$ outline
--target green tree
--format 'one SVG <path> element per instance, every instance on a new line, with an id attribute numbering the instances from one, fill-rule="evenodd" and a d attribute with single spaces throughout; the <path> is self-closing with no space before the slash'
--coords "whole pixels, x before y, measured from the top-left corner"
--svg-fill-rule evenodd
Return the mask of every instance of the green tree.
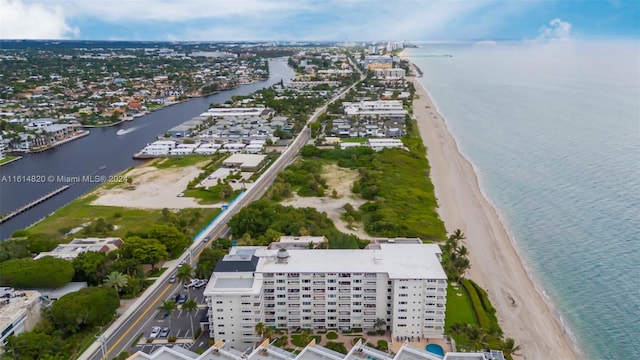
<path id="1" fill-rule="evenodd" d="M 261 338 L 262 339 L 266 328 L 264 323 L 260 322 L 254 326 L 254 330 Z"/>
<path id="2" fill-rule="evenodd" d="M 163 300 L 162 303 L 157 309 L 164 313 L 167 317 L 169 321 L 169 327 L 171 327 L 171 320 L 174 313 L 177 309 L 177 305 L 175 301 L 173 300 Z"/>
<path id="3" fill-rule="evenodd" d="M 381 330 L 385 328 L 386 326 L 386 320 L 382 318 L 377 318 L 374 324 L 375 329 L 377 330 Z"/>
<path id="4" fill-rule="evenodd" d="M 149 264 L 154 270 L 154 265 L 161 260 L 165 259 L 169 256 L 165 246 L 155 239 L 144 239 L 138 236 L 126 237 L 121 249 L 123 256 L 134 259 L 142 264 Z"/>
<path id="5" fill-rule="evenodd" d="M 29 258 L 21 259 L 13 259 L 0 263 L 0 286 L 7 286 L 19 288 L 55 288 L 63 286 L 69 283 L 73 277 L 74 273 L 74 268 L 70 261 L 46 256 L 37 260 L 33 260 Z"/>
<path id="6" fill-rule="evenodd" d="M 193 317 L 196 312 L 197 314 L 198 306 L 198 305 L 196 301 L 192 299 L 188 299 L 181 307 L 181 309 L 185 311 L 189 314 L 191 326 L 192 333 L 192 337 L 193 335 L 195 341 L 195 331 L 193 321 Z"/>
<path id="7" fill-rule="evenodd" d="M 31 256 L 31 253 L 29 249 L 29 242 L 25 240 L 21 239 L 10 239 L 0 242 L 0 262 L 3 262 L 12 259 L 26 258 Z"/>
<path id="8" fill-rule="evenodd" d="M 520 354 L 521 347 L 520 345 L 516 345 L 515 340 L 512 338 L 506 338 L 504 341 L 504 345 L 502 349 L 503 353 L 508 357 L 506 358 L 511 358 L 514 356 L 519 356 Z"/>
<path id="9" fill-rule="evenodd" d="M 120 272 L 112 271 L 104 280 L 104 284 L 105 286 L 114 288 L 118 294 L 128 285 L 128 278 Z"/>
<path id="10" fill-rule="evenodd" d="M 175 226 L 162 224 L 157 224 L 150 227 L 141 237 L 152 239 L 157 239 L 161 244 L 165 246 L 171 258 L 174 258 L 180 255 L 184 250 L 184 249 L 190 245 L 190 240 L 179 230 Z"/>
<path id="11" fill-rule="evenodd" d="M 186 263 L 184 264 L 178 268 L 178 270 L 176 274 L 176 279 L 183 285 L 184 285 L 188 284 L 191 280 L 193 276 L 193 270 L 191 266 Z M 189 297 L 191 298 L 191 288 L 188 289 L 189 293 Z"/>
<path id="12" fill-rule="evenodd" d="M 7 339 L 7 343 L 4 349 L 9 359 L 32 360 L 41 359 L 46 356 L 68 355 L 66 349 L 64 342 L 61 338 L 44 333 L 39 332 L 27 331 L 15 336 L 11 336 Z"/>
<path id="13" fill-rule="evenodd" d="M 205 248 L 202 252 L 198 260 L 195 270 L 195 274 L 197 278 L 206 279 L 210 278 L 217 263 L 221 259 L 225 256 L 226 252 L 225 250 L 219 249 Z M 218 242 L 216 241 L 214 244 Z"/>
<path id="14" fill-rule="evenodd" d="M 116 290 L 108 287 L 90 287 L 63 296 L 52 304 L 51 309 L 51 320 L 55 324 L 56 328 L 67 334 L 74 334 L 83 329 L 107 324 L 113 317 L 120 304 Z"/>
<path id="15" fill-rule="evenodd" d="M 75 272 L 73 280 L 76 281 L 86 281 L 91 286 L 95 286 L 101 283 L 106 273 L 106 268 L 108 260 L 107 255 L 102 252 L 89 251 L 80 253 L 77 257 L 72 260 L 72 264 Z"/>
<path id="16" fill-rule="evenodd" d="M 265 336 L 263 337 L 267 339 L 270 341 L 272 340 L 275 334 L 275 329 L 272 327 L 266 327 L 263 334 Z"/>

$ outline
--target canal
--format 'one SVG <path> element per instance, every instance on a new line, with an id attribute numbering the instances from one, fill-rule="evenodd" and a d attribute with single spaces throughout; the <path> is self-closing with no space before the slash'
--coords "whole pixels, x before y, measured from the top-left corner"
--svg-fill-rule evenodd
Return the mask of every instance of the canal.
<path id="1" fill-rule="evenodd" d="M 65 180 L 74 177 L 88 177 L 95 178 L 117 174 L 132 166 L 141 164 L 141 160 L 133 160 L 132 155 L 172 127 L 206 111 L 211 103 L 222 103 L 237 95 L 246 95 L 284 80 L 286 82 L 294 77 L 294 71 L 287 66 L 287 61 L 273 60 L 269 62 L 270 76 L 269 80 L 246 85 L 206 97 L 197 98 L 156 111 L 132 121 L 111 127 L 90 129 L 90 135 L 38 154 L 27 154 L 23 159 L 0 167 L 0 195 L 0 214 L 9 213 L 63 186 L 73 184 L 70 188 L 16 216 L 0 225 L 0 241 L 9 238 L 14 231 L 27 227 L 95 188 L 100 183 L 84 182 L 71 183 Z M 15 181 L 26 176 L 38 182 Z M 130 130 L 124 135 L 119 136 L 115 133 L 120 129 Z"/>

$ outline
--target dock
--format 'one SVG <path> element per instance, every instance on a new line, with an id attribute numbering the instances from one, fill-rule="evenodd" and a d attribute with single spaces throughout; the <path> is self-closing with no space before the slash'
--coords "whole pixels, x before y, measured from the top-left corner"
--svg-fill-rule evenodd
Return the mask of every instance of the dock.
<path id="1" fill-rule="evenodd" d="M 1 224 L 18 215 L 21 213 L 26 211 L 31 208 L 36 206 L 41 203 L 53 197 L 66 190 L 71 186 L 65 185 L 33 201 L 11 212 L 0 218 L 0 224 Z"/>

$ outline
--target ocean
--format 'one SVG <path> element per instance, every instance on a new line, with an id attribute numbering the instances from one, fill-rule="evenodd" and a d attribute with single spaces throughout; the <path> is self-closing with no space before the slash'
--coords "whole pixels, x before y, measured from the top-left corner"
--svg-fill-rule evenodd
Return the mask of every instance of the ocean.
<path id="1" fill-rule="evenodd" d="M 526 265 L 541 284 L 545 295 L 559 311 L 568 330 L 576 339 L 577 345 L 588 359 L 625 359 L 640 355 L 640 181 L 640 44 L 636 41 L 562 41 L 547 43 L 525 42 L 520 43 L 422 44 L 406 53 L 425 75 L 419 80 L 427 89 L 464 154 L 475 166 L 482 188 L 499 213 L 503 222 L 516 243 Z"/>

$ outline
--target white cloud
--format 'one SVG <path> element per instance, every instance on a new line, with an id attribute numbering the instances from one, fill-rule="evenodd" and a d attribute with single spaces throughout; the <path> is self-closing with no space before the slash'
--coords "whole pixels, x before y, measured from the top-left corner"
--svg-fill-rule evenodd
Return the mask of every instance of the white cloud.
<path id="1" fill-rule="evenodd" d="M 80 30 L 76 27 L 71 27 L 68 23 L 63 9 L 59 6 L 47 6 L 42 4 L 26 3 L 21 0 L 0 0 L 0 38 L 5 39 L 62 39 L 72 37 L 78 37 Z"/>
<path id="2" fill-rule="evenodd" d="M 543 26 L 540 30 L 540 34 L 537 39 L 546 40 L 569 40 L 571 37 L 571 33 L 572 27 L 571 23 L 562 20 L 557 17 L 549 22 L 549 26 Z"/>

